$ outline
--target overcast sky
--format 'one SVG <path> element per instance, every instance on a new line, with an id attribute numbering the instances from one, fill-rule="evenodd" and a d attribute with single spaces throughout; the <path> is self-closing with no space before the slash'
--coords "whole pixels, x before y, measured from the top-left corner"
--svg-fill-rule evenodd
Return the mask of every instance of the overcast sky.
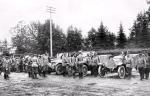
<path id="1" fill-rule="evenodd" d="M 146 0 L 0 0 L 0 40 L 4 40 L 5 38 L 10 41 L 11 34 L 10 34 L 9 30 L 16 25 L 19 21 L 23 20 L 27 23 L 31 22 L 32 21 L 39 21 L 43 22 L 47 19 L 49 18 L 49 14 L 46 10 L 46 6 L 52 6 L 56 8 L 56 13 L 52 15 L 53 21 L 57 24 L 62 28 L 64 32 L 67 30 L 68 26 L 72 25 L 82 30 L 84 36 L 85 35 L 86 35 L 89 30 L 93 27 L 97 29 L 97 28 L 100 24 L 101 21 L 108 27 L 111 32 L 117 33 L 118 31 L 120 22 L 122 22 L 124 28 L 126 33 L 128 34 L 133 22 L 136 18 L 137 14 L 142 11 L 144 11 L 148 9 L 148 4 L 147 6 Z"/>

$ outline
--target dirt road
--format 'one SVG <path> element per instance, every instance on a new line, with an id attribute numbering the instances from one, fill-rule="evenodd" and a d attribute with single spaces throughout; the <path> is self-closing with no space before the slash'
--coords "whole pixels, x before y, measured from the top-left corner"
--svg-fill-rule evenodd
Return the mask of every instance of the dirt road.
<path id="1" fill-rule="evenodd" d="M 32 79 L 27 77 L 29 76 L 25 73 L 11 73 L 10 75 L 10 79 L 8 80 L 4 80 L 3 77 L 3 73 L 0 77 L 0 96 L 150 96 L 150 80 L 145 80 L 141 81 L 140 82 L 138 73 L 135 71 L 134 70 L 133 75 L 131 78 L 122 79 L 116 78 L 118 77 L 114 74 L 112 75 L 108 75 L 104 78 L 88 76 L 82 79 L 78 79 L 80 78 L 76 77 L 77 78 L 59 76 L 55 75 L 49 75 L 45 78 L 39 77 L 39 79 Z"/>

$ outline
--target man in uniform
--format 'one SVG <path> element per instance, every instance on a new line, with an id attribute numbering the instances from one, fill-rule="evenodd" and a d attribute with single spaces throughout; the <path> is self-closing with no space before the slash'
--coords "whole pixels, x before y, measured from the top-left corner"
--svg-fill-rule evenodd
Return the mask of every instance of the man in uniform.
<path id="1" fill-rule="evenodd" d="M 28 59 L 27 63 L 28 63 L 27 71 L 30 78 L 31 76 L 32 78 L 32 59 L 31 61 L 32 56 L 29 56 Z"/>
<path id="2" fill-rule="evenodd" d="M 17 71 L 15 69 L 15 60 L 14 56 L 12 57 L 11 58 L 11 71 L 13 72 Z"/>
<path id="3" fill-rule="evenodd" d="M 4 79 L 8 79 L 9 78 L 10 70 L 10 61 L 8 56 L 7 55 L 4 59 L 3 65 L 4 75 Z"/>
<path id="4" fill-rule="evenodd" d="M 144 54 L 140 53 L 139 55 L 138 64 L 137 66 L 139 71 L 140 76 L 140 80 L 143 80 L 144 78 L 144 74 L 146 63 L 146 61 L 144 57 L 145 57 Z"/>
<path id="5" fill-rule="evenodd" d="M 150 53 L 147 53 L 145 54 L 146 58 L 145 56 L 146 60 L 146 65 L 144 73 L 145 77 L 145 79 L 148 79 L 149 78 L 150 66 Z"/>
<path id="6" fill-rule="evenodd" d="M 99 60 L 98 62 L 99 59 L 97 55 L 97 53 L 94 53 L 92 57 L 91 56 L 91 61 L 94 61 L 90 63 L 92 64 L 91 76 L 92 75 L 96 77 L 98 74 L 98 64 Z"/>
<path id="7" fill-rule="evenodd" d="M 126 65 L 128 75 L 131 76 L 132 71 L 132 67 L 131 63 L 132 65 L 131 57 L 130 57 L 128 52 L 127 52 L 125 57 L 124 62 Z"/>
<path id="8" fill-rule="evenodd" d="M 0 75 L 1 75 L 3 67 L 3 62 L 1 57 L 0 59 Z"/>
<path id="9" fill-rule="evenodd" d="M 81 52 L 80 52 L 76 59 L 77 59 L 77 65 L 79 74 L 79 78 L 83 78 L 83 63 L 81 63 L 83 59 L 82 54 Z"/>
<path id="10" fill-rule="evenodd" d="M 32 59 L 32 77 L 33 79 L 37 79 L 38 69 L 38 59 L 36 55 L 34 55 Z"/>
<path id="11" fill-rule="evenodd" d="M 43 60 L 42 56 L 40 54 L 38 57 L 38 64 L 39 64 L 38 68 L 38 72 L 41 77 L 42 72 Z"/>
<path id="12" fill-rule="evenodd" d="M 62 68 L 63 70 L 63 74 L 62 72 L 63 76 L 66 76 L 67 74 L 67 68 L 66 64 L 68 63 L 67 60 L 66 54 L 68 53 L 64 53 L 61 57 L 63 64 Z"/>
<path id="13" fill-rule="evenodd" d="M 42 73 L 44 77 L 46 77 L 46 73 L 48 70 L 49 57 L 47 53 L 43 55 L 43 60 Z"/>

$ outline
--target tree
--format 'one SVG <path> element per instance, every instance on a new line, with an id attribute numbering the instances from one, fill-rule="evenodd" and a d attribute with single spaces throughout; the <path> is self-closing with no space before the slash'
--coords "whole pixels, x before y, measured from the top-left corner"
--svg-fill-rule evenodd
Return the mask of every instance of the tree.
<path id="1" fill-rule="evenodd" d="M 117 38 L 117 47 L 120 48 L 125 48 L 126 44 L 127 41 L 126 36 L 124 33 L 123 27 L 121 23 L 120 26 Z"/>
<path id="2" fill-rule="evenodd" d="M 116 37 L 114 33 L 110 33 L 109 31 L 107 42 L 108 42 L 108 45 L 107 45 L 109 49 L 114 49 L 115 47 Z"/>
<path id="3" fill-rule="evenodd" d="M 64 33 L 62 32 L 62 28 L 61 30 L 59 26 L 55 26 L 57 27 L 54 27 L 53 32 L 53 52 L 54 54 L 64 52 L 66 51 L 66 44 L 67 40 L 66 42 L 66 37 Z"/>
<path id="4" fill-rule="evenodd" d="M 142 23 L 141 33 L 140 38 L 140 47 L 144 47 L 145 48 L 150 47 L 150 34 L 148 28 L 148 21 L 149 23 L 147 16 L 146 18 L 146 14 L 144 14 L 142 19 L 143 19 L 141 23 Z"/>
<path id="5" fill-rule="evenodd" d="M 94 49 L 93 48 L 95 45 L 95 41 L 97 32 L 94 28 L 90 28 L 92 29 L 88 32 L 88 36 L 86 40 L 87 43 L 86 48 Z"/>
<path id="6" fill-rule="evenodd" d="M 150 47 L 150 31 L 148 27 L 150 22 L 150 8 L 149 10 L 143 13 L 139 13 L 137 16 L 137 18 L 134 24 L 133 23 L 133 28 L 132 26 L 129 39 L 130 43 L 129 44 L 133 43 L 132 44 L 132 45 L 136 45 L 136 47 L 145 48 L 146 48 Z"/>
<path id="7" fill-rule="evenodd" d="M 129 39 L 128 37 L 127 43 L 127 47 L 130 48 L 137 48 L 138 47 L 137 40 L 137 23 L 136 20 L 133 24 L 132 28 L 130 30 Z"/>
<path id="8" fill-rule="evenodd" d="M 82 49 L 82 40 L 83 42 L 82 37 L 81 31 L 76 28 L 73 28 L 71 25 L 68 29 L 67 34 L 67 45 L 66 43 L 67 47 L 67 51 L 71 52 L 72 51 L 78 51 Z"/>
<path id="9" fill-rule="evenodd" d="M 27 35 L 27 30 L 28 30 L 26 25 L 25 25 L 23 21 L 20 21 L 12 30 L 13 35 L 12 40 L 13 46 L 17 47 L 17 53 L 23 53 L 27 52 L 30 48 L 28 47 L 31 47 L 27 45 L 30 43 Z"/>
<path id="10" fill-rule="evenodd" d="M 29 53 L 33 53 L 42 54 L 46 52 L 49 52 L 50 46 L 49 48 L 50 42 L 50 38 L 49 40 L 50 35 L 49 28 L 49 20 L 48 20 L 43 24 L 42 24 L 39 22 L 33 22 L 27 25 L 28 24 L 24 24 L 24 22 L 19 22 L 17 26 L 13 28 L 13 30 L 12 31 L 14 36 L 12 37 L 12 41 L 14 46 L 17 47 L 17 53 L 25 53 L 25 52 Z M 66 37 L 63 33 L 60 27 L 55 25 L 54 23 L 52 26 L 53 34 L 52 32 L 53 38 L 53 51 L 54 55 L 58 53 L 59 52 L 63 52 L 65 51 Z"/>
<path id="11" fill-rule="evenodd" d="M 109 33 L 107 29 L 103 24 L 101 21 L 101 24 L 99 28 L 98 27 L 98 32 L 96 33 L 95 44 L 94 49 L 97 49 L 95 50 L 100 49 L 108 49 L 108 33 Z"/>
<path id="12" fill-rule="evenodd" d="M 50 48 L 50 34 L 49 29 L 50 31 L 49 24 L 49 20 L 45 20 L 47 21 L 43 24 L 39 26 L 38 31 L 38 47 L 39 53 L 44 54 L 42 53 L 49 52 Z M 53 46 L 52 44 L 53 48 L 53 51 L 54 55 L 58 53 L 66 51 L 65 44 L 66 46 L 66 37 L 64 33 L 63 33 L 61 28 L 57 25 L 56 27 L 54 23 L 52 25 L 52 30 L 53 34 L 52 32 L 53 37 L 52 35 L 53 41 Z"/>

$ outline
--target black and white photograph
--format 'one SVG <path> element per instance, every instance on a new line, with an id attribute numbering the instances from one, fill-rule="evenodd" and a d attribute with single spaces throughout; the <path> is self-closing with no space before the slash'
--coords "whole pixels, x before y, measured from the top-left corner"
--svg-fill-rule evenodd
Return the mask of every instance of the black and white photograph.
<path id="1" fill-rule="evenodd" d="M 150 71 L 150 0 L 0 0 L 0 96 L 150 96 L 150 79 L 149 75 Z"/>

